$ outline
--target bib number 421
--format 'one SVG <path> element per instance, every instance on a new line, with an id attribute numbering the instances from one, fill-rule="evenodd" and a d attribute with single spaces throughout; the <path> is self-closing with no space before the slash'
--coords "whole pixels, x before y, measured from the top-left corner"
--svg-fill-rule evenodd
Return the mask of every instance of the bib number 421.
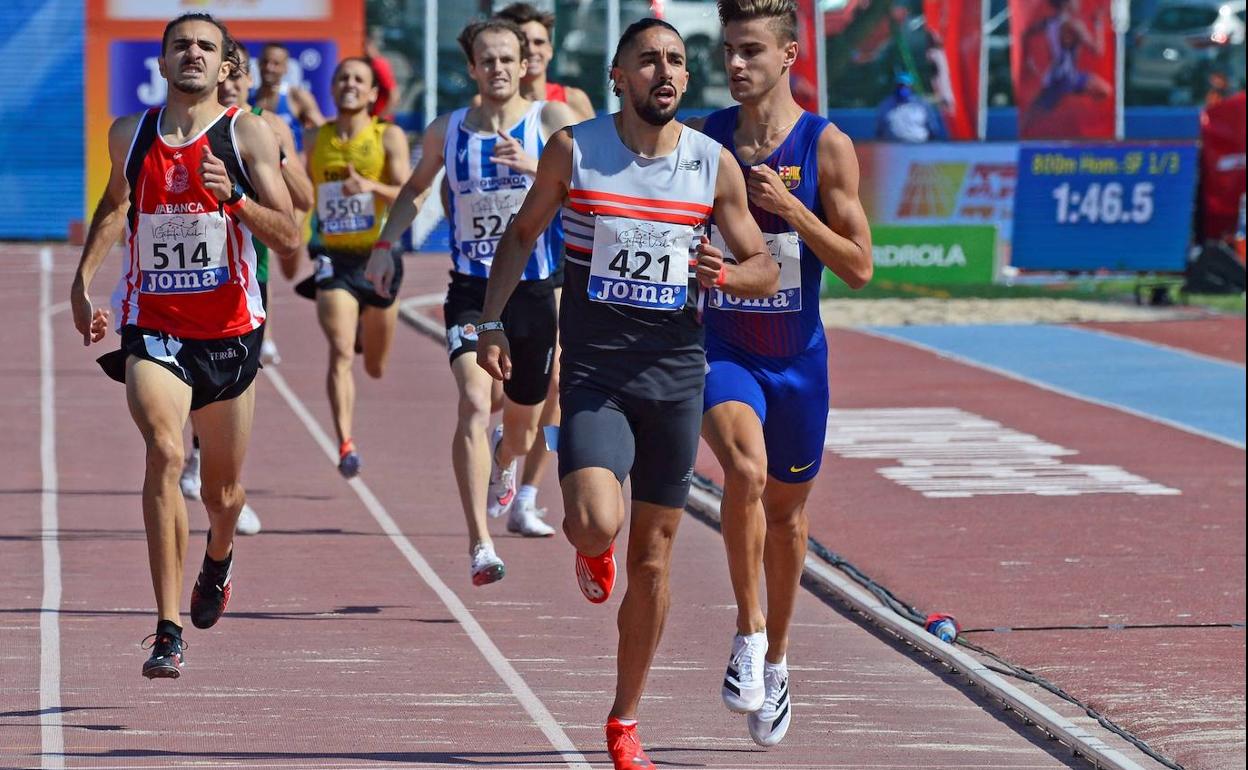
<path id="1" fill-rule="evenodd" d="M 651 253 L 643 251 L 631 252 L 627 249 L 620 249 L 609 263 L 608 269 L 618 274 L 620 278 L 666 283 L 669 275 L 671 255 L 667 253 L 662 254 L 656 260 Z M 661 273 L 656 275 L 650 271 L 652 267 L 656 270 L 661 269 Z"/>

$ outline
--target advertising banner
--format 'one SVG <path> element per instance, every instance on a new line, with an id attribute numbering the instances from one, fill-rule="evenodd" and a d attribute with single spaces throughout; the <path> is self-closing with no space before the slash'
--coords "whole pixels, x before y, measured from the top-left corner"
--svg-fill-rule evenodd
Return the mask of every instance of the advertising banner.
<path id="1" fill-rule="evenodd" d="M 937 70 L 937 80 L 944 79 L 944 84 L 933 83 L 933 90 L 941 100 L 941 109 L 950 139 L 971 140 L 977 137 L 979 102 L 980 59 L 982 46 L 982 3 L 964 0 L 924 0 L 924 15 L 935 44 L 928 52 Z"/>
<path id="2" fill-rule="evenodd" d="M 1018 146 L 1014 144 L 928 144 L 918 145 L 863 143 L 856 148 L 861 173 L 860 195 L 870 222 L 876 225 L 987 225 L 995 227 L 997 255 L 1000 264 L 1009 264 L 1013 225 Z"/>
<path id="3" fill-rule="evenodd" d="M 128 0 L 86 0 L 85 124 L 86 152 L 85 216 L 89 219 L 107 183 L 109 168 L 107 137 L 109 126 L 118 117 L 164 103 L 166 83 L 157 70 L 161 35 L 168 21 L 187 12 L 209 12 L 228 25 L 232 35 L 247 44 L 253 55 L 253 74 L 260 43 L 271 41 L 285 42 L 292 52 L 287 79 L 310 89 L 327 115 L 334 114 L 328 92 L 329 79 L 339 56 L 360 53 L 364 36 L 364 0 Z"/>
<path id="4" fill-rule="evenodd" d="M 790 72 L 790 84 L 794 98 L 804 110 L 820 114 L 819 99 L 820 80 L 817 62 L 817 43 L 815 31 L 814 15 L 817 11 L 815 0 L 798 0 L 799 42 L 799 55 Z"/>
<path id="5" fill-rule="evenodd" d="M 1200 182 L 1201 214 L 1201 239 L 1222 239 L 1234 234 L 1239 224 L 1245 192 L 1245 93 L 1242 91 L 1207 108 L 1201 115 L 1201 169 Z"/>
<path id="6" fill-rule="evenodd" d="M 1186 264 L 1194 201 L 1197 155 L 1194 144 L 1161 143 L 1155 144 L 1083 145 L 1022 145 L 1019 157 L 1012 265 L 1022 269 L 1043 270 L 1093 271 L 1103 269 L 1129 271 L 1182 271 Z"/>
<path id="7" fill-rule="evenodd" d="M 1009 0 L 1011 39 L 1011 67 L 1018 113 L 1019 138 L 1027 139 L 1115 138 L 1115 66 L 1116 44 L 1110 16 L 1111 0 Z"/>
<path id="8" fill-rule="evenodd" d="M 877 225 L 872 227 L 874 274 L 873 282 L 909 283 L 920 285 L 987 284 L 994 282 L 996 274 L 996 227 L 983 225 L 947 226 L 897 226 Z"/>

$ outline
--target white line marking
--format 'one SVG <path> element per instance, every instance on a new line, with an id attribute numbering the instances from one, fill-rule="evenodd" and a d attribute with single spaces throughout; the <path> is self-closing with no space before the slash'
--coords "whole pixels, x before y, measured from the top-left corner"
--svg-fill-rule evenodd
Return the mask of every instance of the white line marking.
<path id="1" fill-rule="evenodd" d="M 1223 365 L 1243 371 L 1246 366 L 1234 361 L 1178 347 L 1157 341 L 1129 335 L 1105 329 L 1081 326 L 1074 326 L 1080 331 L 1107 337 L 1117 340 L 1131 342 L 1147 346 L 1155 347 L 1169 352 L 1194 358 L 1205 362 Z"/>
<path id="2" fill-rule="evenodd" d="M 490 638 L 486 632 L 459 598 L 444 582 L 415 546 L 404 534 L 371 489 L 357 476 L 348 483 L 393 543 L 424 581 L 432 588 L 484 657 L 500 677 L 556 750 L 563 754 L 565 765 L 578 770 L 592 770 L 590 766 L 545 706 Z M 279 373 L 272 368 L 262 370 L 332 463 L 336 465 L 338 458 L 335 444 Z"/>
<path id="3" fill-rule="evenodd" d="M 1162 417 L 1110 402 L 1071 391 L 935 347 L 878 330 L 859 327 L 851 331 L 893 342 L 903 344 L 969 366 L 977 368 L 1045 390 L 1067 397 L 1125 413 L 1142 419 L 1169 427 L 1239 449 L 1244 450 L 1246 444 Z"/>
<path id="4" fill-rule="evenodd" d="M 64 767 L 64 742 L 61 717 L 59 612 L 62 594 L 61 561 L 59 550 L 58 496 L 59 482 L 56 462 L 54 352 L 51 320 L 53 312 L 52 297 L 52 252 L 48 246 L 40 250 L 40 306 L 41 442 L 40 447 L 42 490 L 41 503 L 41 533 L 43 577 L 43 591 L 40 618 L 40 687 L 41 767 L 47 770 L 59 770 Z"/>
<path id="5" fill-rule="evenodd" d="M 405 299 L 400 302 L 401 309 L 411 311 L 419 310 L 423 308 L 435 306 L 442 304 L 445 300 L 447 292 L 443 291 L 413 296 Z"/>

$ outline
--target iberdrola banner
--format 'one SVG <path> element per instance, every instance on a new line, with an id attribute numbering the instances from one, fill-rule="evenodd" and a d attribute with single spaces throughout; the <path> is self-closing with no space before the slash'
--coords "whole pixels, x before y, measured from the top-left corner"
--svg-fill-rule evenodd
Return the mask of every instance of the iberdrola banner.
<path id="1" fill-rule="evenodd" d="M 1114 75 L 1116 48 L 1111 19 L 1111 0 L 1009 0 L 1011 36 L 1011 67 L 1018 113 L 1019 138 L 1024 139 L 1115 138 L 1115 100 Z"/>

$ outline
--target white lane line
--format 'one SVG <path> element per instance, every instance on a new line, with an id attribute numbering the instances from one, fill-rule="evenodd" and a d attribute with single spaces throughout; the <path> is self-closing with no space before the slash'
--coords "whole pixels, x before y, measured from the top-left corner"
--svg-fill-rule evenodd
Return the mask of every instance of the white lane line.
<path id="1" fill-rule="evenodd" d="M 444 303 L 446 296 L 446 292 L 442 291 L 413 296 L 400 301 L 400 308 L 406 310 L 419 310 L 428 307 L 440 305 Z"/>
<path id="2" fill-rule="evenodd" d="M 487 633 L 455 593 L 450 589 L 400 528 L 371 490 L 360 478 L 356 477 L 348 483 L 392 542 L 424 581 L 437 595 L 479 650 L 557 751 L 561 753 L 567 766 L 579 770 L 592 770 L 590 766 L 545 706 L 490 638 Z M 332 463 L 336 465 L 338 456 L 335 444 L 280 374 L 271 367 L 262 370 Z"/>
<path id="3" fill-rule="evenodd" d="M 64 742 L 62 726 L 60 680 L 61 676 L 59 614 L 62 593 L 61 574 L 61 559 L 59 551 L 58 494 L 59 482 L 56 462 L 54 352 L 51 321 L 54 308 L 52 304 L 52 252 L 48 246 L 40 250 L 40 308 L 41 442 L 40 446 L 42 487 L 41 514 L 43 589 L 40 618 L 40 685 L 41 767 L 47 770 L 59 770 L 64 767 Z"/>
<path id="4" fill-rule="evenodd" d="M 961 364 L 973 367 L 1067 397 L 1124 413 L 1239 449 L 1245 449 L 1244 443 L 1191 426 L 1129 407 L 1072 391 L 936 347 L 895 335 L 876 329 L 857 327 L 851 331 L 915 348 Z"/>

